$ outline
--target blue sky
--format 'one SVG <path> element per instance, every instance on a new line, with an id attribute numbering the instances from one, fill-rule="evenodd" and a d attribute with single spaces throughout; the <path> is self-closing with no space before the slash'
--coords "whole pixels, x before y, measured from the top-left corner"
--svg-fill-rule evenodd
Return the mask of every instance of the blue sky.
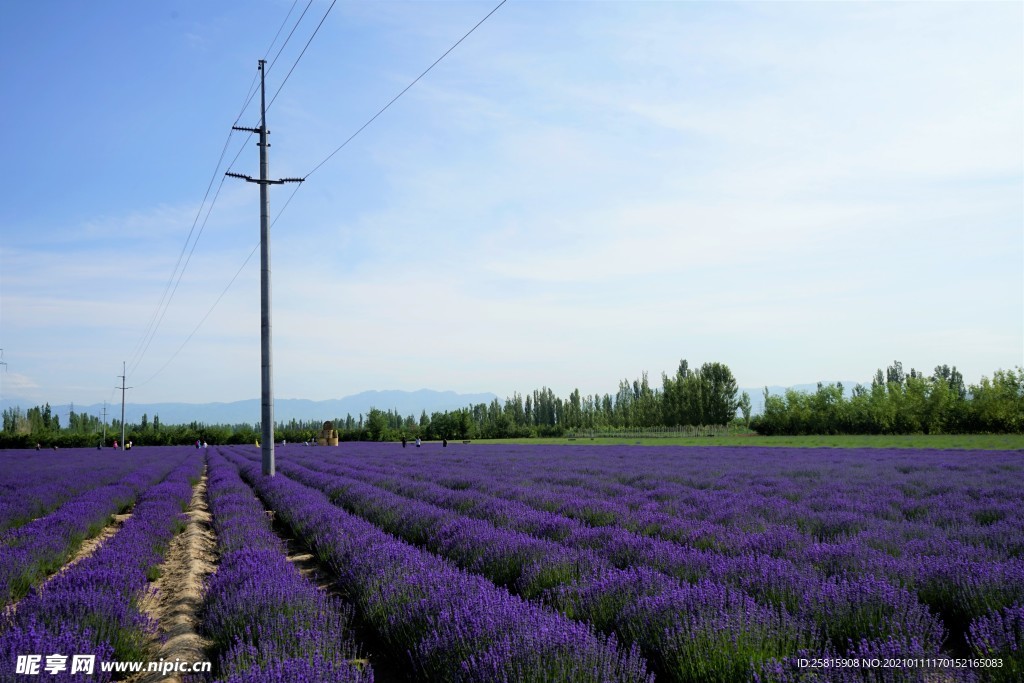
<path id="1" fill-rule="evenodd" d="M 547 2 L 509 0 L 466 41 L 302 185 L 281 213 L 295 186 L 274 187 L 271 198 L 275 388 L 277 397 L 323 399 L 376 389 L 524 392 L 547 384 L 560 394 L 614 391 L 620 378 L 673 371 L 680 359 L 726 362 L 743 386 L 868 379 L 895 359 L 928 372 L 939 363 L 957 364 L 969 382 L 1024 362 L 1024 11 L 1022 3 L 845 3 Z M 0 63 L 3 67 L 4 202 L 0 203 L 0 345 L 8 368 L 0 377 L 1 398 L 56 403 L 109 401 L 125 360 L 132 402 L 239 400 L 259 396 L 259 252 L 188 340 L 260 239 L 257 186 L 221 177 L 231 159 L 233 172 L 258 175 L 258 149 L 244 133 L 228 135 L 291 0 L 245 2 L 6 2 L 0 10 Z M 306 175 L 494 7 L 494 2 L 338 2 L 268 112 L 272 177 Z M 275 93 L 330 3 L 316 0 L 268 75 L 268 96 Z M 166 311 L 158 307 L 183 250 L 192 256 Z M 258 111 L 250 104 L 237 124 L 258 126 Z M 155 314 L 161 321 L 150 342 L 145 334 Z M 307 3 L 299 0 L 281 39 Z"/>

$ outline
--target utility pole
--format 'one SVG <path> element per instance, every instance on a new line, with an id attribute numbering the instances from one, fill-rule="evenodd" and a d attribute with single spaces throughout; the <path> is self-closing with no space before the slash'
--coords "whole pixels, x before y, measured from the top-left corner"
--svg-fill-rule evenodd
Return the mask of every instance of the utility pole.
<path id="1" fill-rule="evenodd" d="M 0 348 L 0 366 L 3 366 L 3 370 L 4 368 L 5 372 L 8 364 L 4 361 L 3 360 L 3 350 L 4 349 Z M 2 391 L 0 391 L 0 398 L 2 398 Z"/>
<path id="2" fill-rule="evenodd" d="M 233 126 L 232 129 L 259 134 L 260 160 L 260 179 L 228 171 L 227 175 L 260 184 L 261 220 L 261 386 L 262 470 L 264 475 L 275 476 L 273 391 L 272 382 L 271 305 L 270 245 L 269 232 L 269 185 L 303 181 L 297 177 L 275 180 L 268 179 L 269 169 L 267 152 L 269 145 L 267 140 L 265 86 L 265 60 L 260 59 L 258 68 L 261 76 L 261 124 L 259 128 L 250 128 Z"/>
<path id="3" fill-rule="evenodd" d="M 106 441 L 107 416 L 107 410 L 106 401 L 104 401 L 103 410 L 103 442 L 105 445 Z"/>
<path id="4" fill-rule="evenodd" d="M 123 360 L 123 374 L 119 376 L 122 380 L 121 386 L 116 388 L 120 388 L 122 393 L 121 412 L 121 438 L 120 447 L 123 451 L 125 447 L 125 390 L 133 388 L 134 387 L 126 387 L 125 384 L 126 377 L 125 368 L 126 363 Z"/>
<path id="5" fill-rule="evenodd" d="M 0 348 L 0 367 L 1 365 L 6 372 L 7 364 L 3 359 L 3 350 L 4 349 Z M 0 390 L 0 398 L 2 398 L 2 390 Z M 12 432 L 16 426 L 13 425 L 12 424 Z M 0 427 L 2 427 L 2 424 L 0 424 Z"/>

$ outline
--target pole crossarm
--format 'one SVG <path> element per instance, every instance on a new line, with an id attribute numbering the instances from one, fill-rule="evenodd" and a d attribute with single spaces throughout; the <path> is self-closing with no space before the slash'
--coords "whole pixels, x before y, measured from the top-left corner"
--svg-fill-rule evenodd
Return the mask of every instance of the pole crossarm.
<path id="1" fill-rule="evenodd" d="M 243 179 L 249 182 L 260 184 L 272 185 L 288 183 L 296 183 L 303 182 L 305 178 L 286 178 L 274 180 L 269 179 L 265 180 L 254 178 L 246 175 L 230 172 L 228 172 L 224 175 L 231 177 Z"/>

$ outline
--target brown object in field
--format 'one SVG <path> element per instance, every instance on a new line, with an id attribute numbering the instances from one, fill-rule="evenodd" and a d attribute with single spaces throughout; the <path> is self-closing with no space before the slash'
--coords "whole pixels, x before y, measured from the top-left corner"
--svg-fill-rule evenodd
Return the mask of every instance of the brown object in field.
<path id="1" fill-rule="evenodd" d="M 319 445 L 324 446 L 338 446 L 339 440 L 337 430 L 335 430 L 331 421 L 325 421 L 323 424 L 322 430 L 318 440 Z"/>

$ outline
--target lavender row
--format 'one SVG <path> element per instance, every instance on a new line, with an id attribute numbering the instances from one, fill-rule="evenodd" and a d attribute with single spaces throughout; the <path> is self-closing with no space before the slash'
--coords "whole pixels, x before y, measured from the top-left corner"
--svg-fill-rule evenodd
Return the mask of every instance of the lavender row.
<path id="1" fill-rule="evenodd" d="M 536 507 L 561 507 L 593 524 L 646 522 L 645 518 L 631 520 L 631 513 L 668 515 L 662 519 L 694 518 L 729 527 L 740 521 L 755 519 L 767 523 L 786 521 L 803 524 L 807 533 L 826 540 L 857 530 L 841 523 L 841 513 L 859 515 L 869 524 L 875 521 L 915 521 L 924 518 L 940 529 L 953 531 L 966 526 L 1021 528 L 1024 521 L 1013 491 L 1023 478 L 1018 455 L 958 452 L 852 451 L 705 448 L 685 450 L 686 456 L 680 459 L 678 449 L 638 448 L 629 451 L 644 462 L 640 469 L 632 458 L 604 456 L 600 449 L 573 449 L 580 457 L 547 457 L 543 448 L 516 451 L 520 486 L 509 491 L 513 495 L 529 494 Z M 465 460 L 458 469 L 445 471 L 442 483 L 453 488 L 491 489 L 511 483 L 497 463 L 506 458 L 487 458 L 487 449 L 480 449 L 481 456 Z M 826 514 L 815 519 L 807 513 L 838 513 L 831 521 Z M 951 486 L 950 477 L 965 481 Z"/>
<path id="2" fill-rule="evenodd" d="M 887 651 L 889 657 L 936 659 L 950 656 L 941 649 L 943 630 L 932 614 L 909 593 L 888 584 L 867 579 L 838 580 L 810 587 L 795 613 L 755 601 L 742 590 L 710 580 L 693 584 L 679 583 L 644 567 L 626 570 L 613 570 L 552 591 L 544 599 L 571 617 L 589 621 L 602 630 L 618 634 L 623 641 L 637 643 L 655 666 L 661 680 L 696 682 L 704 680 L 732 681 L 775 680 L 780 671 L 796 672 L 799 659 L 853 658 L 867 655 L 857 653 Z M 909 680 L 962 680 L 958 673 L 928 668 L 910 676 Z"/>
<path id="3" fill-rule="evenodd" d="M 390 533 L 442 556 L 468 571 L 483 575 L 495 583 L 529 598 L 536 597 L 549 588 L 607 567 L 608 563 L 593 551 L 571 548 L 518 531 L 498 528 L 486 521 L 466 517 L 430 504 L 406 498 L 347 477 L 314 471 L 293 463 L 281 461 L 279 470 L 299 482 L 328 494 L 334 503 Z"/>
<path id="4" fill-rule="evenodd" d="M 182 451 L 173 459 L 152 455 L 139 461 L 135 469 L 116 482 L 88 490 L 66 502 L 53 512 L 24 526 L 8 530 L 0 539 L 0 602 L 20 599 L 31 587 L 66 563 L 84 539 L 96 535 L 108 522 L 111 516 L 126 509 L 134 502 L 140 491 L 163 478 L 188 452 Z"/>
<path id="5" fill-rule="evenodd" d="M 529 597 L 544 596 L 551 604 L 575 618 L 591 621 L 604 631 L 612 626 L 570 602 L 565 586 L 592 596 L 594 587 L 632 579 L 635 574 L 618 570 L 648 568 L 663 579 L 658 585 L 665 591 L 680 584 L 678 579 L 732 584 L 734 594 L 746 590 L 766 604 L 805 614 L 809 623 L 825 620 L 823 604 L 806 605 L 806 595 L 822 593 L 822 578 L 783 562 L 767 564 L 757 557 L 733 558 L 688 548 L 669 542 L 646 538 L 615 527 L 590 528 L 550 514 L 561 534 L 559 543 L 506 529 L 416 500 L 410 499 L 350 478 L 325 471 L 314 471 L 282 460 L 280 469 L 303 483 L 328 493 L 334 502 L 410 542 L 427 548 L 466 568 Z M 849 636 L 859 636 L 861 625 L 854 616 L 848 623 L 835 623 L 823 636 L 844 643 Z M 892 592 L 877 586 L 875 603 L 883 605 Z M 903 603 L 917 603 L 912 597 L 901 593 Z M 769 572 L 750 573 L 752 567 L 770 568 Z M 618 603 L 616 612 L 630 605 Z M 763 581 L 749 580 L 761 576 Z"/>
<path id="6" fill-rule="evenodd" d="M 460 570 L 442 559 L 400 541 L 369 523 L 334 506 L 324 494 L 282 476 L 264 478 L 247 458 L 232 455 L 245 477 L 276 512 L 332 566 L 352 595 L 361 613 L 395 652 L 407 652 L 413 669 L 421 680 L 482 681 L 651 681 L 644 662 L 635 649 L 620 651 L 614 638 L 599 637 L 588 627 L 512 595 L 477 575 Z"/>
<path id="7" fill-rule="evenodd" d="M 747 577 L 751 566 L 769 566 L 771 576 L 789 578 L 789 584 L 778 583 L 769 596 L 774 601 L 782 598 L 784 603 L 791 606 L 806 591 L 807 583 L 814 580 L 814 572 L 800 572 L 791 562 L 752 552 L 732 557 L 641 534 L 614 526 L 591 527 L 579 521 L 554 512 L 534 509 L 517 500 L 507 500 L 468 489 L 451 490 L 420 477 L 407 478 L 394 469 L 388 474 L 372 474 L 353 463 L 316 462 L 313 458 L 296 457 L 296 461 L 323 475 L 356 479 L 363 483 L 384 489 L 396 495 L 392 500 L 397 508 L 405 505 L 398 496 L 413 499 L 466 516 L 484 520 L 496 527 L 512 529 L 540 539 L 547 539 L 571 548 L 596 553 L 619 569 L 638 566 L 646 566 L 687 581 L 696 581 L 714 576 L 729 579 Z M 383 495 L 368 486 L 355 487 L 346 480 L 337 480 L 332 484 L 334 492 L 344 492 L 347 499 L 356 492 L 375 497 Z M 793 595 L 780 595 L 779 591 L 791 586 Z"/>
<path id="8" fill-rule="evenodd" d="M 521 501 L 490 498 L 471 489 L 445 489 L 422 479 L 430 479 L 437 464 L 421 463 L 413 474 L 393 465 L 384 474 L 357 474 L 367 467 L 360 461 L 348 461 L 343 464 L 317 466 L 332 472 L 342 471 L 419 498 L 423 494 L 429 501 L 501 525 L 505 525 L 576 548 L 594 548 L 618 567 L 648 565 L 690 581 L 712 578 L 721 579 L 790 606 L 806 591 L 806 584 L 815 574 L 822 578 L 880 577 L 913 591 L 943 615 L 951 629 L 962 634 L 972 618 L 1021 599 L 1024 564 L 1020 558 L 994 559 L 961 544 L 922 536 L 920 525 L 909 524 L 862 532 L 857 538 L 825 543 L 808 541 L 791 528 L 779 526 L 750 533 L 739 532 L 733 552 L 721 553 L 682 542 L 682 549 L 675 543 L 648 537 L 617 526 L 592 527 L 545 510 L 523 509 Z M 468 463 L 459 462 L 459 477 L 463 477 Z M 1024 526 L 1007 537 L 1024 537 Z M 762 579 L 771 583 L 759 588 Z"/>
<path id="9" fill-rule="evenodd" d="M 360 653 L 352 635 L 352 608 L 329 596 L 305 579 L 286 558 L 283 542 L 274 534 L 262 505 L 238 475 L 237 469 L 216 452 L 209 453 L 207 491 L 218 543 L 219 567 L 211 577 L 200 612 L 201 631 L 210 638 L 219 654 L 218 668 L 220 678 L 233 683 L 247 681 L 267 683 L 303 680 L 327 680 L 356 683 L 373 683 L 372 669 L 362 667 Z"/>
<path id="10" fill-rule="evenodd" d="M 180 463 L 161 483 L 153 485 L 141 494 L 131 517 L 120 530 L 91 555 L 51 580 L 41 590 L 34 590 L 11 611 L 5 613 L 0 631 L 0 671 L 4 678 L 11 676 L 16 657 L 25 654 L 93 654 L 100 660 L 145 660 L 148 640 L 155 634 L 155 624 L 139 612 L 138 604 L 158 572 L 171 538 L 186 525 L 184 515 L 203 464 L 200 454 L 188 449 L 177 449 L 173 461 Z M 47 679 L 54 681 L 104 681 L 110 679 L 97 667 L 93 675 L 71 674 L 68 668 Z"/>
<path id="11" fill-rule="evenodd" d="M 121 451 L 112 451 L 99 454 L 93 449 L 69 449 L 58 452 L 0 451 L 0 470 L 3 474 L 0 480 L 0 532 L 23 525 L 49 512 L 78 493 L 115 481 L 139 466 L 139 458 Z"/>
<path id="12" fill-rule="evenodd" d="M 755 605 L 742 591 L 705 583 L 698 591 L 656 572 L 626 572 L 610 568 L 588 555 L 574 555 L 552 542 L 543 542 L 520 533 L 500 530 L 477 520 L 470 520 L 421 502 L 404 498 L 346 477 L 317 472 L 283 461 L 279 469 L 311 487 L 331 492 L 331 498 L 360 516 L 405 539 L 431 549 L 462 566 L 494 580 L 520 576 L 516 588 L 536 594 L 552 585 L 561 587 L 543 596 L 561 611 L 579 621 L 589 621 L 603 631 L 617 633 L 624 642 L 636 642 L 658 667 L 659 680 L 748 680 L 759 662 L 795 653 L 801 647 L 812 647 L 818 643 L 813 626 L 779 611 Z M 678 621 L 683 612 L 691 617 L 683 624 Z M 564 564 L 572 569 L 571 573 L 559 569 Z M 688 596 L 684 604 L 678 600 L 681 594 Z M 646 600 L 661 597 L 661 602 Z"/>
<path id="13" fill-rule="evenodd" d="M 697 589 L 659 572 L 612 569 L 589 554 L 575 553 L 550 542 L 544 543 L 518 532 L 511 532 L 378 489 L 358 481 L 281 462 L 281 470 L 312 487 L 331 492 L 331 498 L 357 514 L 492 580 L 518 572 L 517 588 L 537 594 L 546 588 L 545 600 L 572 618 L 591 622 L 601 630 L 617 633 L 624 642 L 636 642 L 670 681 L 706 680 L 710 673 L 722 680 L 747 680 L 758 662 L 789 656 L 803 648 L 846 650 L 849 643 L 865 638 L 902 638 L 908 651 L 938 655 L 943 637 L 942 626 L 909 592 L 873 578 L 829 579 L 791 573 L 789 586 L 777 578 L 766 586 L 752 585 L 761 597 L 776 598 L 769 588 L 788 587 L 792 613 L 768 600 L 759 605 L 742 590 L 717 582 L 748 575 L 749 566 L 723 556 L 706 568 L 714 580 L 701 581 Z"/>
<path id="14" fill-rule="evenodd" d="M 716 519 L 733 518 L 736 526 L 730 532 L 734 547 L 730 552 L 706 548 L 692 539 L 682 541 L 687 550 L 679 552 L 655 539 L 641 540 L 614 526 L 602 526 L 560 539 L 577 546 L 590 542 L 605 549 L 615 565 L 646 564 L 689 580 L 722 577 L 771 600 L 780 600 L 790 608 L 804 591 L 808 574 L 829 578 L 881 578 L 912 591 L 941 616 L 956 641 L 962 640 L 971 620 L 1024 599 L 1024 559 L 1016 555 L 999 557 L 991 548 L 970 546 L 947 537 L 944 532 L 921 521 L 886 522 L 826 511 L 826 500 L 816 503 L 820 520 L 831 514 L 833 528 L 864 526 L 852 536 L 823 541 L 810 538 L 787 525 L 774 523 L 770 526 L 760 520 L 786 517 L 781 513 L 745 519 L 748 504 L 731 513 L 718 505 Z M 948 454 L 931 453 L 931 461 L 918 454 L 915 461 L 904 454 L 863 453 L 864 463 L 827 452 L 798 453 L 777 450 L 791 460 L 760 465 L 761 473 L 747 456 L 731 464 L 729 449 L 720 449 L 723 454 L 714 478 L 730 482 L 730 486 L 749 485 L 753 492 L 744 497 L 753 499 L 774 480 L 771 471 L 787 468 L 795 479 L 813 479 L 821 471 L 836 479 L 836 489 L 860 490 L 870 477 L 858 470 L 890 469 L 898 476 L 916 476 L 927 466 L 933 474 L 961 465 L 943 461 Z M 397 465 L 376 467 L 395 486 L 407 476 L 430 480 L 447 480 L 462 491 L 469 472 L 490 458 L 459 459 L 457 470 L 448 458 L 432 458 L 420 463 L 415 475 L 402 473 L 413 468 L 394 456 Z M 997 474 L 1003 475 L 1003 487 L 974 488 L 968 476 L 958 486 L 967 492 L 962 497 L 984 499 L 983 493 L 992 493 L 1003 508 L 1009 506 L 1006 477 L 1020 474 L 1014 463 L 1001 454 L 985 466 L 983 480 L 990 483 Z M 1024 535 L 1011 530 L 1021 516 L 1019 504 L 999 520 L 1002 546 L 1012 548 Z M 368 466 L 362 458 L 351 462 L 350 469 L 372 468 L 382 451 L 364 447 L 360 454 L 370 455 Z M 629 480 L 635 483 L 666 467 L 655 458 Z M 948 480 L 919 487 L 945 492 L 948 505 L 953 486 Z M 676 453 L 680 468 L 690 467 L 689 450 L 661 449 Z M 510 484 L 479 482 L 482 489 L 517 490 Z M 881 509 L 883 504 L 844 503 L 847 508 Z M 711 478 L 695 479 L 692 472 L 686 476 L 666 475 L 701 485 Z M 589 469 L 598 470 L 608 458 L 586 461 Z M 854 471 L 843 485 L 840 464 Z M 735 501 L 738 492 L 718 491 L 726 501 Z M 564 535 L 568 527 L 559 523 L 557 534 Z M 898 457 L 893 468 L 884 457 Z M 822 459 L 818 469 L 811 468 L 816 462 L 812 456 Z M 783 509 L 794 505 L 783 496 Z M 519 463 L 512 471 L 528 469 Z M 761 588 L 759 576 L 769 581 Z M 838 506 L 842 495 L 830 504 Z M 517 497 L 528 498 L 528 490 Z M 570 474 L 562 477 L 575 482 Z"/>
<path id="15" fill-rule="evenodd" d="M 332 499 L 359 515 L 412 542 L 429 548 L 469 569 L 494 579 L 516 574 L 519 578 L 516 587 L 532 596 L 546 590 L 565 608 L 567 591 L 558 589 L 570 584 L 586 593 L 610 580 L 634 580 L 634 575 L 620 569 L 649 567 L 648 576 L 660 576 L 662 591 L 679 585 L 679 578 L 729 585 L 734 593 L 748 592 L 770 606 L 779 606 L 808 620 L 823 632 L 823 645 L 833 641 L 841 647 L 850 639 L 858 639 L 868 632 L 897 629 L 906 631 L 937 649 L 942 640 L 941 627 L 909 592 L 873 577 L 827 578 L 800 569 L 785 561 L 771 562 L 771 558 L 752 556 L 738 558 L 691 551 L 675 544 L 656 542 L 619 529 L 577 528 L 560 543 L 577 543 L 577 547 L 566 549 L 518 532 L 510 532 L 416 500 L 412 500 L 348 478 L 310 470 L 285 462 L 280 467 L 301 482 L 330 493 Z M 615 560 L 617 569 L 610 568 L 601 558 Z M 878 623 L 883 617 L 892 623 L 884 627 Z M 519 559 L 520 564 L 515 570 L 507 567 Z M 558 570 L 565 563 L 572 571 Z"/>
<path id="16" fill-rule="evenodd" d="M 751 537 L 759 541 L 776 535 L 782 542 L 765 544 L 801 567 L 809 567 L 826 576 L 883 577 L 910 590 L 939 614 L 957 642 L 962 639 L 971 620 L 1024 599 L 1024 506 L 1020 505 L 1018 493 L 1024 470 L 1018 454 L 946 452 L 913 453 L 868 451 L 784 451 L 785 460 L 770 458 L 771 452 L 755 453 L 765 461 L 755 463 L 749 453 L 716 449 L 718 469 L 696 481 L 684 477 L 685 486 L 656 485 L 656 496 L 672 503 L 689 498 L 687 504 L 675 504 L 678 516 L 702 515 L 716 523 L 732 523 L 733 531 L 723 555 L 745 546 Z M 649 484 L 656 473 L 672 470 L 656 464 L 643 470 Z M 795 539 L 787 522 L 793 522 L 801 533 Z M 779 492 L 783 495 L 771 501 L 765 492 Z M 716 504 L 708 495 L 725 501 Z"/>
<path id="17" fill-rule="evenodd" d="M 524 502 L 539 510 L 552 510 L 594 526 L 614 525 L 723 552 L 764 550 L 799 559 L 793 552 L 817 541 L 841 541 L 866 529 L 909 530 L 910 539 L 930 533 L 974 547 L 974 555 L 998 560 L 1024 554 L 1024 511 L 1017 503 L 1016 488 L 1024 482 L 1024 470 L 1014 454 L 976 454 L 960 452 L 914 453 L 863 450 L 837 455 L 835 451 L 781 451 L 777 449 L 686 449 L 684 458 L 677 449 L 632 449 L 643 461 L 642 469 L 624 458 L 602 457 L 601 450 L 576 448 L 581 457 L 544 458 L 543 446 L 532 455 L 516 451 L 518 477 L 510 478 L 495 463 L 506 458 L 489 458 L 487 449 L 479 449 L 480 457 L 463 459 L 458 468 L 444 467 L 445 459 L 388 458 L 377 471 L 386 476 L 406 472 L 453 489 L 484 492 Z M 800 533 L 786 533 L 786 543 L 751 546 L 764 536 L 760 528 L 781 526 Z M 380 461 L 369 449 L 370 462 L 360 461 L 361 469 Z"/>
<path id="18" fill-rule="evenodd" d="M 887 554 L 911 554 L 970 547 L 972 557 L 988 560 L 1005 560 L 1024 554 L 1024 509 L 1017 504 L 1016 486 L 1024 484 L 1023 467 L 1003 453 L 991 456 L 997 460 L 972 467 L 952 484 L 950 478 L 961 464 L 942 461 L 951 454 L 930 453 L 933 463 L 927 470 L 939 480 L 929 482 L 921 479 L 925 464 L 907 464 L 907 456 L 883 452 L 884 457 L 899 457 L 894 466 L 873 453 L 860 460 L 844 455 L 837 465 L 834 455 L 816 451 L 800 453 L 774 449 L 786 459 L 779 463 L 760 451 L 761 460 L 727 449 L 705 449 L 721 454 L 712 473 L 699 477 L 693 467 L 710 465 L 702 449 L 637 449 L 644 457 L 643 466 L 616 477 L 631 484 L 592 485 L 591 489 L 612 490 L 613 500 L 587 494 L 584 472 L 601 472 L 601 456 L 581 458 L 588 465 L 572 475 L 573 459 L 561 458 L 552 463 L 536 458 L 515 462 L 517 474 L 539 466 L 542 472 L 560 467 L 571 471 L 560 477 L 532 475 L 524 482 L 500 473 L 484 476 L 472 474 L 495 461 L 508 462 L 505 458 L 480 457 L 458 459 L 456 468 L 450 458 L 430 458 L 411 461 L 362 445 L 356 447 L 360 460 L 349 465 L 348 474 L 373 472 L 377 483 L 404 479 L 435 483 L 454 492 L 489 495 L 528 505 L 540 512 L 554 511 L 590 526 L 617 525 L 637 532 L 729 554 L 760 552 L 803 562 L 806 551 L 820 544 L 841 543 L 862 535 L 872 548 Z M 542 490 L 554 480 L 573 483 L 573 488 L 559 492 Z M 668 451 L 674 458 L 648 454 Z"/>
<path id="19" fill-rule="evenodd" d="M 748 552 L 738 555 L 726 555 L 640 534 L 614 526 L 592 527 L 554 512 L 536 510 L 519 501 L 502 499 L 466 489 L 451 490 L 419 478 L 405 479 L 396 468 L 386 475 L 366 474 L 358 463 L 317 463 L 309 458 L 296 458 L 321 474 L 312 476 L 348 500 L 357 495 L 362 499 L 374 500 L 373 507 L 380 507 L 382 493 L 367 485 L 353 486 L 347 476 L 385 488 L 389 491 L 471 517 L 483 519 L 497 527 L 513 529 L 543 539 L 554 541 L 571 548 L 596 554 L 618 569 L 646 567 L 687 582 L 713 580 L 739 587 L 765 602 L 780 605 L 792 611 L 800 605 L 805 595 L 825 578 L 811 569 L 798 567 L 791 561 L 756 552 Z M 438 514 L 432 508 L 418 509 L 412 515 L 414 524 Z M 399 509 L 408 504 L 394 494 L 386 502 Z"/>

